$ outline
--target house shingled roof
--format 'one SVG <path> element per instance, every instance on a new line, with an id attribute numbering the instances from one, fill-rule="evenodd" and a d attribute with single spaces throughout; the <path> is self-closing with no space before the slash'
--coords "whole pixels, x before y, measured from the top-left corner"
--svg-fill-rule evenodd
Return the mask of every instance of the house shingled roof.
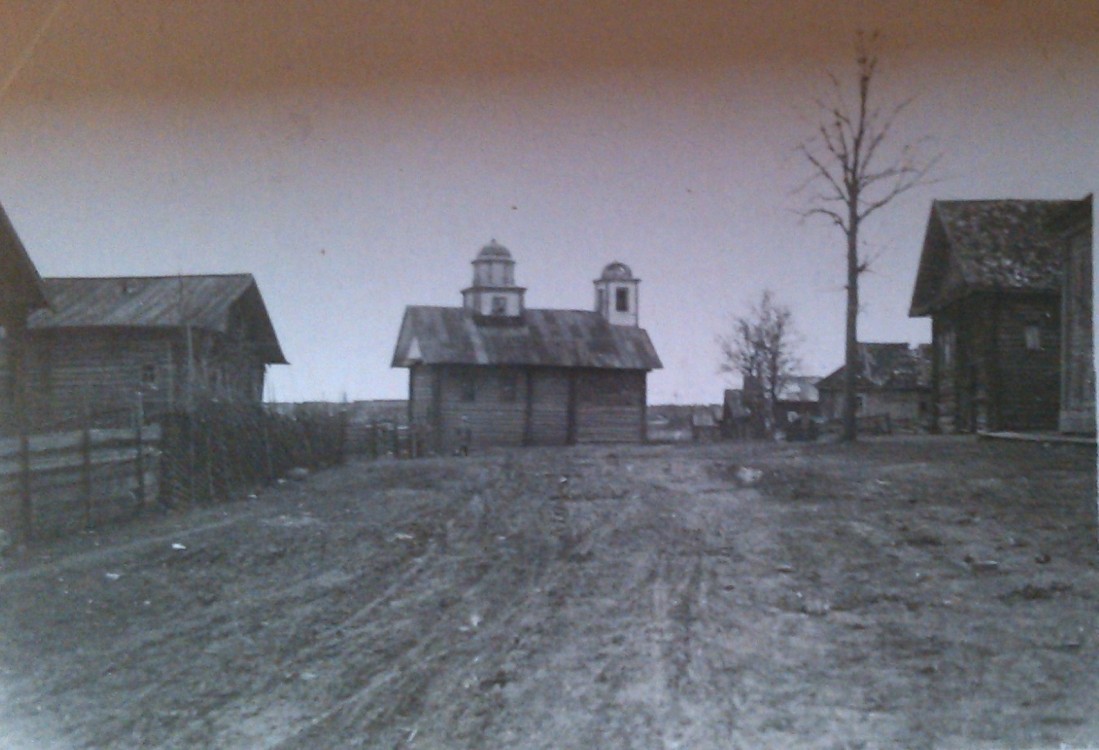
<path id="1" fill-rule="evenodd" d="M 644 370 L 661 368 L 662 364 L 646 332 L 636 327 L 610 325 L 599 313 L 576 310 L 526 309 L 518 323 L 500 323 L 478 318 L 470 311 L 458 307 L 408 306 L 405 312 L 392 362 L 393 367 L 407 367 L 414 363 L 436 364 L 544 366 Z"/>
<path id="2" fill-rule="evenodd" d="M 146 277 L 46 278 L 44 284 L 51 309 L 37 311 L 27 320 L 30 330 L 112 327 L 117 328 L 169 329 L 187 326 L 226 334 L 229 324 L 229 311 L 239 301 L 253 308 L 260 327 L 255 335 L 266 363 L 287 364 L 255 280 L 251 274 Z"/>
<path id="3" fill-rule="evenodd" d="M 929 387 L 929 369 L 925 360 L 930 350 L 926 347 L 910 348 L 907 343 L 858 343 L 860 370 L 857 377 L 857 389 L 862 390 L 911 390 Z M 842 390 L 845 366 L 841 366 L 816 383 L 817 391 Z"/>
<path id="4" fill-rule="evenodd" d="M 927 315 L 972 292 L 985 291 L 1030 292 L 1056 292 L 1060 288 L 1063 259 L 1062 247 L 1058 227 L 1066 213 L 1073 212 L 1081 201 L 1069 200 L 986 200 L 938 201 L 932 203 L 909 314 L 915 317 Z"/>

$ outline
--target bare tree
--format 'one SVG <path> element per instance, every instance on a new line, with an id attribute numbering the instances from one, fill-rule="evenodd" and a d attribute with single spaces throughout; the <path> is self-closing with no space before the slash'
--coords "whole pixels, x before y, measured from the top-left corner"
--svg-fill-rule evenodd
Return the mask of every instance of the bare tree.
<path id="1" fill-rule="evenodd" d="M 797 336 L 789 309 L 776 303 L 771 291 L 763 291 L 759 304 L 751 307 L 749 314 L 734 318 L 731 332 L 718 337 L 720 355 L 719 372 L 739 375 L 744 378 L 746 390 L 750 382 L 757 382 L 763 391 L 765 431 L 770 434 L 773 420 L 774 405 L 781 390 L 800 365 L 794 351 L 797 343 Z"/>
<path id="2" fill-rule="evenodd" d="M 837 226 L 846 237 L 846 315 L 843 440 L 854 441 L 857 437 L 856 407 L 857 338 L 857 318 L 859 310 L 859 277 L 868 270 L 873 259 L 859 255 L 860 229 L 864 220 L 912 188 L 929 182 L 928 176 L 939 160 L 939 155 L 925 152 L 926 138 L 895 148 L 889 143 L 896 121 L 913 100 L 907 99 L 890 108 L 882 109 L 871 103 L 871 86 L 878 68 L 878 33 L 856 33 L 855 55 L 857 91 L 854 103 L 844 96 L 844 87 L 835 75 L 829 74 L 832 85 L 831 98 L 816 100 L 820 118 L 815 135 L 797 148 L 811 166 L 811 173 L 803 188 L 816 188 L 801 215 L 806 218 L 819 215 Z"/>

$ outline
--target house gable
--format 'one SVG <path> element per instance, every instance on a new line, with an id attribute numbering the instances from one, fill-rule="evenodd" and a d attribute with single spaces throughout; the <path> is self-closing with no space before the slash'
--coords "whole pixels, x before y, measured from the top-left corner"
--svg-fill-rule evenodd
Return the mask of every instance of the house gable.
<path id="1" fill-rule="evenodd" d="M 23 322 L 30 312 L 48 307 L 48 301 L 42 280 L 21 241 L 4 209 L 0 205 L 0 325 L 10 325 Z"/>

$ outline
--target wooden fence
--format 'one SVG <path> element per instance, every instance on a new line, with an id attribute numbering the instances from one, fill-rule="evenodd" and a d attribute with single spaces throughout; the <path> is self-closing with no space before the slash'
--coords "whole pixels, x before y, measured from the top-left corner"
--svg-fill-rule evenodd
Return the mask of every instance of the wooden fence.
<path id="1" fill-rule="evenodd" d="M 349 457 L 384 458 L 415 458 L 430 455 L 431 437 L 426 429 L 387 422 L 350 423 L 346 413 L 282 415 L 256 405 L 204 404 L 190 412 L 156 414 L 156 423 L 137 428 L 106 428 L 89 413 L 79 428 L 0 439 L 0 529 L 21 540 L 60 536 L 132 516 L 148 506 L 179 507 L 231 500 L 288 475 L 293 468 L 317 469 L 342 463 Z M 135 424 L 142 419 L 140 404 L 128 414 Z"/>
<path id="2" fill-rule="evenodd" d="M 15 530 L 22 539 L 60 535 L 131 515 L 141 510 L 147 501 L 156 496 L 158 476 L 157 464 L 160 427 L 148 424 L 145 428 L 97 429 L 92 428 L 0 439 L 0 528 Z"/>

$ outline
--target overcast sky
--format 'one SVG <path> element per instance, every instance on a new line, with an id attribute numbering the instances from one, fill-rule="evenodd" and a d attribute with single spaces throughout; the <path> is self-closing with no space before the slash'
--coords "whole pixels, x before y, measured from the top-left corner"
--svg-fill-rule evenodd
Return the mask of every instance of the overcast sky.
<path id="1" fill-rule="evenodd" d="M 725 382 L 719 374 L 715 337 L 768 287 L 795 315 L 805 373 L 824 375 L 842 362 L 844 239 L 832 226 L 798 222 L 804 199 L 793 192 L 807 173 L 794 148 L 814 130 L 813 97 L 828 92 L 827 71 L 849 74 L 855 28 L 881 29 L 884 39 L 878 93 L 883 104 L 916 97 L 895 135 L 897 143 L 932 135 L 943 154 L 938 184 L 907 194 L 866 224 L 866 250 L 881 257 L 864 281 L 860 338 L 870 341 L 928 341 L 929 323 L 906 317 L 928 210 L 932 198 L 1078 198 L 1095 189 L 1099 165 L 1099 3 L 926 0 L 907 2 L 460 2 L 170 2 L 166 0 L 0 2 L 0 198 L 43 276 L 253 272 L 292 366 L 271 368 L 268 399 L 404 398 L 408 373 L 388 367 L 405 304 L 458 305 L 476 252 L 493 237 L 511 250 L 530 307 L 591 308 L 592 281 L 611 260 L 626 262 L 641 279 L 641 318 L 666 366 L 650 377 L 649 402 L 719 402 Z"/>

